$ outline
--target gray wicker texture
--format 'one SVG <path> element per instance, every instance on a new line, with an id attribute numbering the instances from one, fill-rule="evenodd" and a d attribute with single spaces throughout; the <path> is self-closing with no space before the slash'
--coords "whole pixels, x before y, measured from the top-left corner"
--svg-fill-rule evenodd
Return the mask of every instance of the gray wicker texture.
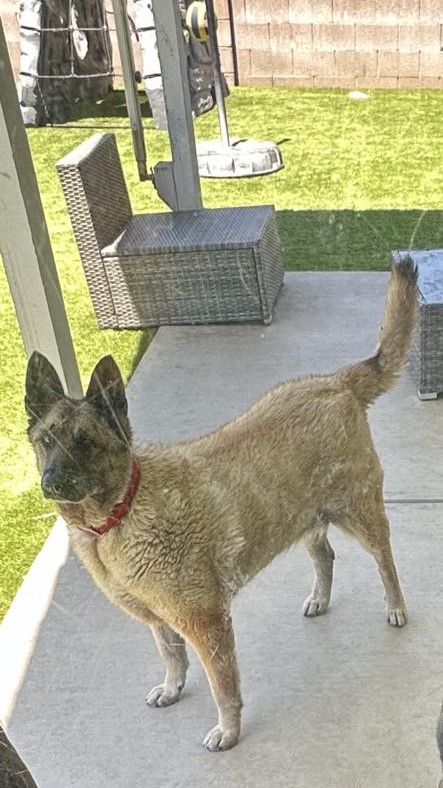
<path id="1" fill-rule="evenodd" d="M 99 328 L 118 328 L 113 300 L 103 263 L 101 252 L 101 247 L 112 242 L 131 218 L 132 212 L 119 158 L 114 135 L 110 134 L 96 134 L 83 143 L 56 164 L 90 294 Z"/>
<path id="2" fill-rule="evenodd" d="M 275 302 L 281 289 L 284 275 L 282 256 L 279 257 L 280 265 L 276 262 L 276 250 L 280 249 L 280 241 L 278 233 L 276 217 L 274 209 L 272 207 L 272 213 L 268 220 L 264 229 L 260 244 L 257 245 L 255 249 L 257 273 L 261 295 L 264 314 L 264 322 L 269 323 L 272 319 L 272 313 Z"/>
<path id="3" fill-rule="evenodd" d="M 433 398 L 443 392 L 443 249 L 403 252 L 394 252 L 392 257 L 410 255 L 418 267 L 418 310 L 417 325 L 411 349 L 410 366 L 416 381 L 419 396 L 424 399 Z"/>
<path id="4" fill-rule="evenodd" d="M 98 245 L 101 248 L 112 242 L 122 231 L 132 217 L 132 211 L 114 134 L 96 134 L 83 143 L 57 163 L 57 169 L 61 175 L 65 169 L 69 172 L 78 171 L 82 186 L 82 191 L 79 195 L 79 199 L 86 200 Z"/>
<path id="5" fill-rule="evenodd" d="M 257 206 L 250 208 L 223 208 L 138 215 L 134 217 L 114 243 L 103 249 L 103 254 L 107 256 L 130 256 L 154 253 L 173 253 L 181 250 L 194 251 L 201 250 L 203 242 L 206 250 L 220 250 L 226 247 L 239 248 L 248 248 L 256 244 L 273 212 L 272 206 Z"/>
<path id="6" fill-rule="evenodd" d="M 158 256 L 115 258 L 106 258 L 105 263 L 112 289 L 118 288 L 120 293 L 117 317 L 119 321 L 124 319 L 129 325 L 136 326 L 144 322 L 148 325 L 157 325 L 260 320 L 265 319 L 260 299 L 252 250 L 229 250 L 218 253 L 202 251 L 187 253 L 163 254 Z"/>
<path id="7" fill-rule="evenodd" d="M 120 292 L 119 303 L 116 307 L 118 321 L 126 320 L 133 327 L 146 320 L 148 325 L 258 321 L 270 322 L 272 316 L 272 309 L 282 284 L 283 270 L 279 246 L 274 209 L 270 206 L 212 209 L 188 212 L 135 216 L 113 245 L 102 250 L 105 265 L 112 292 Z"/>
<path id="8" fill-rule="evenodd" d="M 254 321 L 271 322 L 274 305 L 283 281 L 283 266 L 274 208 L 269 206 L 211 209 L 196 211 L 132 216 L 129 200 L 113 135 L 105 134 L 92 137 L 63 159 L 57 165 L 98 323 L 101 328 L 137 328 L 162 325 Z"/>

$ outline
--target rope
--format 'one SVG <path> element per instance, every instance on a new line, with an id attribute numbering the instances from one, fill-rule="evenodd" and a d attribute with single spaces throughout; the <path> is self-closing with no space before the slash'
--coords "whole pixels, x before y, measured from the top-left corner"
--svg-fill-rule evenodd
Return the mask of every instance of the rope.
<path id="1" fill-rule="evenodd" d="M 56 28 L 39 28 L 27 25 L 20 25 L 20 29 L 43 33 L 42 32 L 60 33 L 61 32 L 104 32 L 109 30 L 108 26 L 106 25 L 98 27 L 74 27 L 72 26 Z"/>
<path id="2" fill-rule="evenodd" d="M 72 0 L 69 0 L 69 21 L 71 22 L 71 26 L 69 28 L 69 41 L 70 57 L 70 61 L 71 77 L 75 75 L 75 57 L 74 53 L 75 49 L 72 23 L 73 17 L 73 7 Z"/>

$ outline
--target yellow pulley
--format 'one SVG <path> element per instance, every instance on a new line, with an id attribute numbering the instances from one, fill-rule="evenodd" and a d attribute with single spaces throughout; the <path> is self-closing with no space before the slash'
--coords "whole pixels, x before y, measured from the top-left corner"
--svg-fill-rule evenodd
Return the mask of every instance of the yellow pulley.
<path id="1" fill-rule="evenodd" d="M 192 37 L 199 41 L 206 41 L 208 38 L 208 29 L 206 5 L 202 0 L 196 0 L 191 3 L 187 9 L 186 18 L 186 26 Z"/>

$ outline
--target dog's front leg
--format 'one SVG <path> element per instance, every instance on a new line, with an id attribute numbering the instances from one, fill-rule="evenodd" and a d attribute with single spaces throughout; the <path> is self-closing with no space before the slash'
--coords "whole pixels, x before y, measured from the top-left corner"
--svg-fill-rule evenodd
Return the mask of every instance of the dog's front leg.
<path id="1" fill-rule="evenodd" d="M 182 631 L 197 653 L 204 667 L 218 711 L 218 724 L 208 732 L 203 743 L 210 751 L 226 750 L 237 744 L 240 734 L 242 701 L 241 700 L 239 675 L 236 658 L 234 636 L 231 619 L 228 612 L 222 611 L 216 614 L 193 615 Z"/>
<path id="2" fill-rule="evenodd" d="M 146 698 L 146 702 L 149 706 L 160 707 L 168 706 L 178 701 L 185 683 L 187 670 L 189 664 L 186 652 L 186 647 L 184 639 L 154 613 L 141 601 L 113 582 L 112 586 L 104 586 L 105 592 L 110 600 L 135 618 L 150 626 L 159 652 L 165 664 L 166 674 L 163 684 L 154 687 Z"/>
<path id="3" fill-rule="evenodd" d="M 159 621 L 159 623 L 150 623 L 151 629 L 159 652 L 166 666 L 166 675 L 163 684 L 155 687 L 151 690 L 146 699 L 146 703 L 150 706 L 161 707 L 169 706 L 179 700 L 181 692 L 185 684 L 187 669 L 189 664 L 186 652 L 186 647 L 184 639 L 164 622 Z"/>

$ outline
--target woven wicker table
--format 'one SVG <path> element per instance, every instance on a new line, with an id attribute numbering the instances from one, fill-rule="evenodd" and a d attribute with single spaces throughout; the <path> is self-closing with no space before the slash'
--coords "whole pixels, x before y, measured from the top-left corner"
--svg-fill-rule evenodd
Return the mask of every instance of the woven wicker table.
<path id="1" fill-rule="evenodd" d="M 410 356 L 411 368 L 417 383 L 418 396 L 422 399 L 433 399 L 443 392 L 443 249 L 403 252 L 393 252 L 394 259 L 408 254 L 418 266 L 418 319 Z"/>
<path id="2" fill-rule="evenodd" d="M 98 323 L 101 328 L 135 328 L 164 325 L 258 321 L 269 323 L 272 318 L 273 308 L 283 282 L 282 255 L 273 206 L 256 206 L 167 213 L 133 215 L 113 134 L 96 134 L 58 162 L 57 166 Z"/>

